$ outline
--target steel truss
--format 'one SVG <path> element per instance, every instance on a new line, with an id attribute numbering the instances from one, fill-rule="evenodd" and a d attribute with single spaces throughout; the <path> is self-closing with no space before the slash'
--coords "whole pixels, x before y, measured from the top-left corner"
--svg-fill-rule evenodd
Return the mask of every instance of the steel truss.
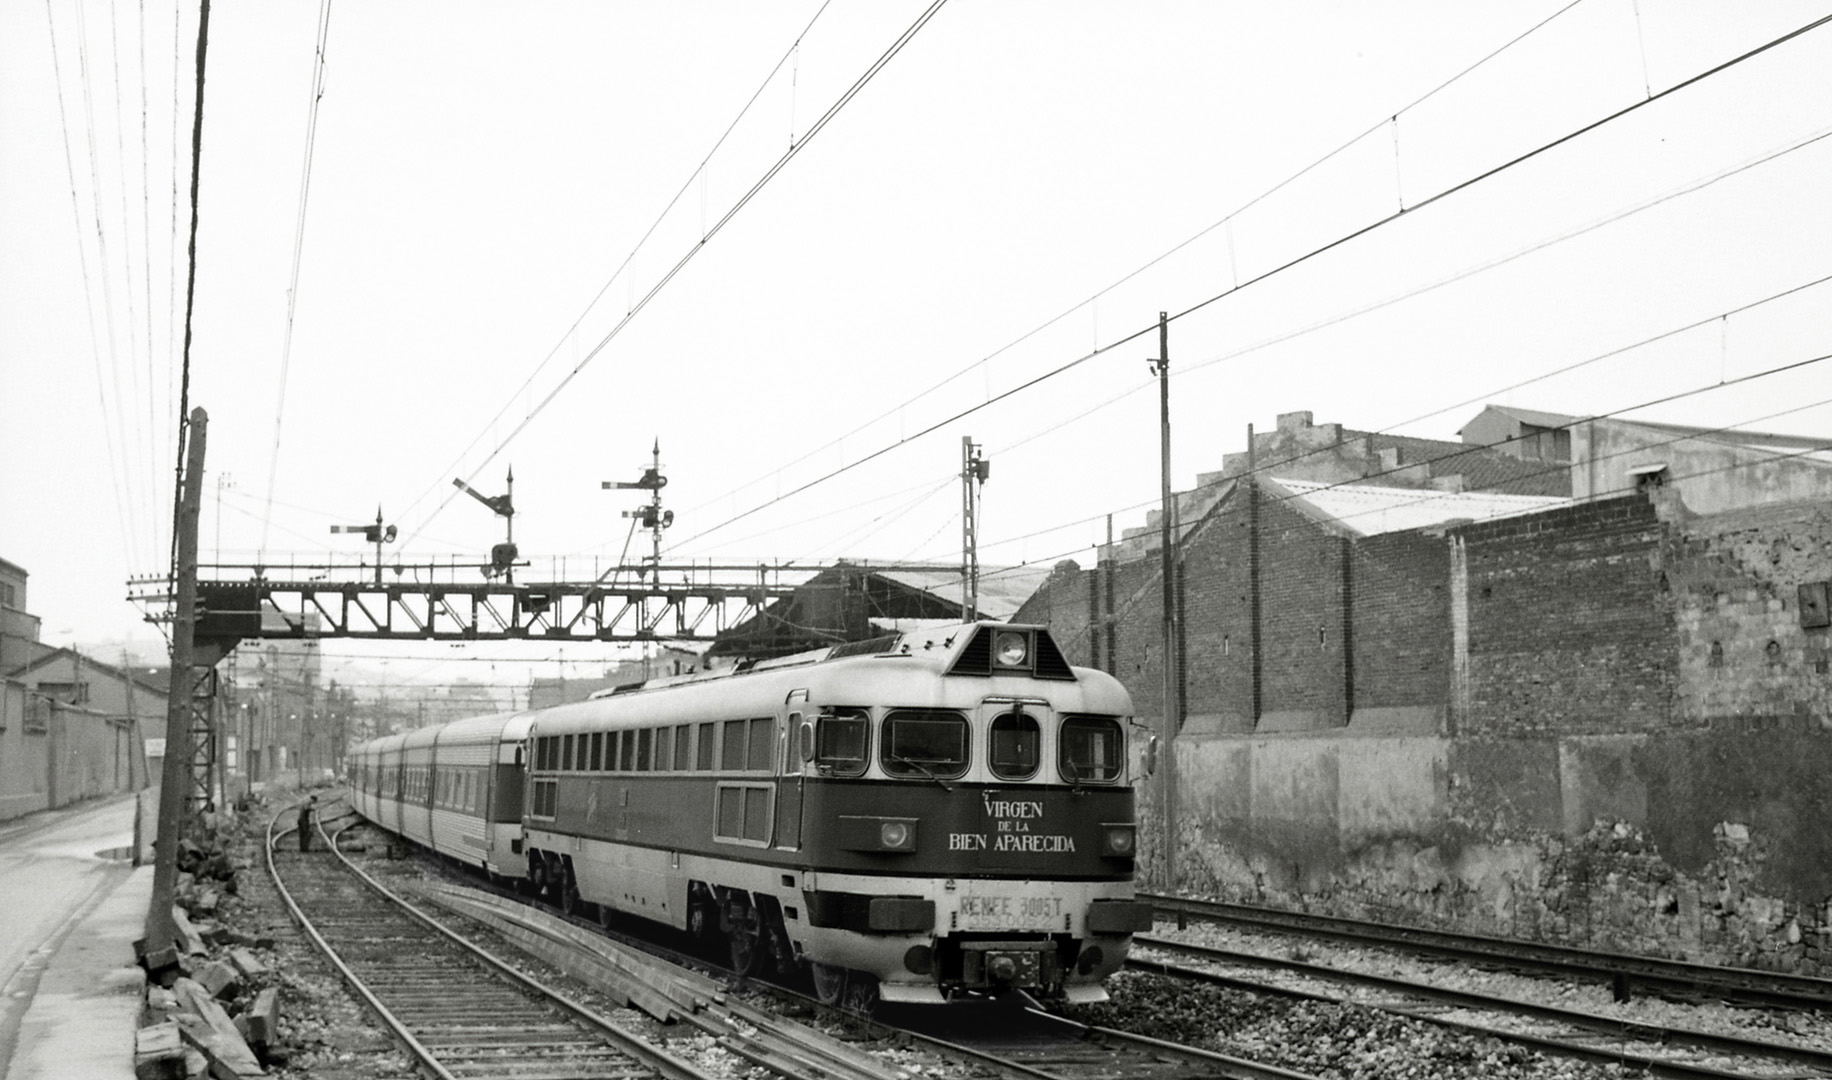
<path id="1" fill-rule="evenodd" d="M 515 640 L 629 642 L 664 640 L 707 641 L 762 613 L 769 604 L 794 595 L 821 567 L 689 564 L 633 567 L 591 582 L 543 581 L 463 581 L 445 565 L 390 566 L 397 580 L 377 585 L 370 566 L 361 563 L 286 568 L 286 578 L 272 577 L 273 567 L 210 567 L 216 577 L 197 582 L 196 639 L 231 643 L 246 639 L 344 638 L 449 641 Z"/>

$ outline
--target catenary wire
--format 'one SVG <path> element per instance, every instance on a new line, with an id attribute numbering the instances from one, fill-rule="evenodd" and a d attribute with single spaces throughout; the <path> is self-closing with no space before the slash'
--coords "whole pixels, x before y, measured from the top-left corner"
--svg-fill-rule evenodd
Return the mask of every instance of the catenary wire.
<path id="1" fill-rule="evenodd" d="M 270 501 L 269 511 L 264 512 L 258 550 L 264 558 L 267 543 L 271 503 L 281 448 L 291 350 L 294 334 L 297 299 L 309 204 L 312 169 L 320 103 L 324 92 L 326 50 L 332 0 L 321 0 L 318 17 L 313 77 L 308 108 L 304 154 L 302 163 L 294 234 L 286 318 L 278 380 L 273 439 L 270 451 L 266 490 Z"/>
<path id="2" fill-rule="evenodd" d="M 1564 428 L 1599 419 L 1618 418 L 1626 414 L 1710 392 L 1813 366 L 1832 358 L 1832 354 L 1823 354 L 1730 379 L 1705 384 L 1575 420 Z M 1453 451 L 1321 486 L 1316 491 L 1326 491 L 1341 487 L 1365 485 L 1369 481 L 1464 456 L 1485 447 L 1471 445 Z M 1266 463 L 1201 484 L 1179 494 L 1192 494 L 1250 477 L 1268 474 L 1310 454 L 1306 453 Z M 993 548 L 1099 521 L 1109 514 L 1103 513 L 1020 535 L 987 542 L 982 548 Z M 1158 506 L 1160 499 L 1154 499 L 1135 503 L 1107 513 L 1115 514 L 1131 513 Z M 1517 440 L 1509 439 L 1493 445 L 1504 445 Z"/>
<path id="3" fill-rule="evenodd" d="M 1398 110 L 1384 114 L 1371 126 L 1244 203 L 1219 220 L 1202 229 L 1065 310 L 926 389 L 821 446 L 691 509 L 690 513 L 703 509 L 762 481 L 764 477 L 817 456 L 983 366 L 1090 305 L 1213 232 L 1255 206 L 1308 175 L 1399 116 L 1419 106 L 1583 2 L 1572 1 Z"/>
<path id="4" fill-rule="evenodd" d="M 187 255 L 187 287 L 181 367 L 177 449 L 174 492 L 182 490 L 190 427 L 189 409 L 190 355 L 193 333 L 192 322 L 195 308 L 196 244 L 199 219 L 199 202 L 206 65 L 210 0 L 200 0 L 199 20 L 196 53 L 195 93 L 193 113 Z M 172 581 L 177 581 L 180 499 L 174 498 L 170 570 Z"/>
<path id="5" fill-rule="evenodd" d="M 699 242 L 691 246 L 601 339 L 586 354 L 550 392 L 539 401 L 469 474 L 473 479 L 554 400 L 588 364 L 600 354 L 622 331 L 706 246 L 739 213 L 835 118 L 938 12 L 947 0 L 935 0 L 917 18 L 857 80 L 813 123 L 805 134 L 767 169 L 763 174 L 708 230 Z M 435 516 L 456 497 L 449 492 L 429 517 Z"/>
<path id="6" fill-rule="evenodd" d="M 1171 374 L 1177 378 L 1331 327 L 1495 268 L 1704 188 L 1832 136 L 1832 129 L 1824 129 L 1791 144 L 1565 232 L 1419 286 L 1258 341 L 1238 349 L 1185 366 Z M 1715 323 L 1832 280 L 1828 274 L 1752 302 L 1732 308 L 1605 353 L 1599 354 L 1378 429 L 1374 433 L 1384 433 L 1493 397 L 1560 376 L 1623 353 Z M 1155 385 L 1155 379 L 1146 379 L 1076 414 L 998 447 L 993 454 L 1004 454 L 1085 419 Z M 776 526 L 746 537 L 751 539 L 777 532 L 790 526 Z M 1310 453 L 1323 453 L 1334 447 L 1322 447 Z"/>
<path id="7" fill-rule="evenodd" d="M 530 389 L 534 381 L 549 365 L 567 342 L 573 338 L 588 315 L 602 300 L 611 287 L 631 266 L 646 244 L 692 186 L 695 180 L 704 176 L 713 158 L 752 108 L 830 5 L 831 0 L 824 0 L 789 48 L 772 68 L 687 178 L 568 328 L 505 403 L 432 483 L 403 510 L 403 516 L 410 514 L 429 495 L 444 486 L 443 477 L 460 466 L 464 459 L 504 417 L 517 399 Z"/>
<path id="8" fill-rule="evenodd" d="M 111 482 L 110 487 L 117 508 L 116 523 L 125 565 L 131 565 L 133 548 L 128 531 L 129 515 L 124 495 L 125 476 L 121 457 L 126 448 L 117 448 L 113 429 L 108 420 L 107 380 L 104 372 L 94 313 L 93 278 L 89 265 L 70 143 L 68 116 L 64 106 L 60 59 L 58 55 L 54 11 L 51 0 L 46 0 L 47 23 L 53 64 L 54 90 L 59 106 L 60 131 L 63 139 L 67 178 L 71 196 L 79 260 L 84 286 L 86 320 L 97 383 L 98 399 Z"/>
<path id="9" fill-rule="evenodd" d="M 1831 22 L 1832 15 L 1826 15 L 1660 91 L 1649 98 L 1614 111 L 1499 164 L 1453 184 L 1417 202 L 1394 211 L 1168 316 L 1171 321 L 1187 317 L 1217 302 L 1314 259 L 1502 173 L 1683 90 L 1800 37 Z M 1092 359 L 1148 335 L 1159 328 L 1154 322 L 1031 378 L 976 405 L 969 406 L 847 463 L 679 541 L 676 546 L 698 541 L 742 519 L 809 490 L 888 453 L 1067 372 Z"/>

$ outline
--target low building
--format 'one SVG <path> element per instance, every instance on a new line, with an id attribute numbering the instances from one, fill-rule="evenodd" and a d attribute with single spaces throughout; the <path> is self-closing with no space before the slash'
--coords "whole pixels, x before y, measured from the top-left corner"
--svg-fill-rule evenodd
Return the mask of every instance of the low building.
<path id="1" fill-rule="evenodd" d="M 1282 416 L 1277 439 L 1308 455 L 1300 478 L 1266 441 L 1179 497 L 1172 586 L 1177 715 L 1166 720 L 1161 558 L 1152 526 L 1130 531 L 1089 570 L 1064 562 L 1016 617 L 1049 624 L 1071 662 L 1108 669 L 1129 686 L 1140 718 L 1171 734 L 1179 798 L 1168 807 L 1155 783 L 1143 793 L 1140 867 L 1158 886 L 1231 898 L 1711 961 L 1815 972 L 1831 967 L 1832 838 L 1797 824 L 1824 816 L 1824 777 L 1832 768 L 1832 618 L 1832 499 L 1791 499 L 1758 453 L 1718 470 L 1731 494 L 1652 476 L 1610 496 L 1573 481 L 1573 497 L 1480 489 L 1433 473 L 1459 453 L 1464 477 L 1504 456 L 1513 468 L 1578 474 L 1595 442 L 1573 432 L 1568 462 L 1543 412 L 1503 418 L 1539 448 L 1535 457 L 1452 443 L 1439 461 L 1398 461 L 1376 470 L 1343 429 Z"/>

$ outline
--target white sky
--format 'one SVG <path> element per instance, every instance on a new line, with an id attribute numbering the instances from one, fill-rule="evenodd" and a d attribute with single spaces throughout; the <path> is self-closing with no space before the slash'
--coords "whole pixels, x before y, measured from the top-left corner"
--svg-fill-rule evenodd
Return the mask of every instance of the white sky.
<path id="1" fill-rule="evenodd" d="M 1107 514 L 1136 527 L 1159 491 L 1155 332 L 730 525 L 737 514 L 1256 275 L 1827 14 L 1832 4 L 1584 1 L 1419 106 L 1413 102 L 1562 8 L 1565 3 L 950 3 L 505 447 L 505 438 L 925 9 L 922 3 L 791 3 L 342 3 L 332 7 L 284 395 L 281 379 L 319 5 L 217 4 L 210 25 L 191 400 L 210 412 L 203 559 L 317 562 L 366 550 L 327 526 L 387 515 L 409 540 L 388 557 L 483 559 L 501 524 L 449 483 L 461 475 L 493 495 L 514 464 L 517 539 L 534 575 L 580 578 L 621 550 L 634 497 L 599 491 L 601 479 L 634 479 L 661 439 L 675 559 L 958 561 L 960 437 L 971 434 L 993 460 L 981 534 L 984 562 L 1089 560 Z M 1577 414 L 1614 410 L 1832 351 L 1832 283 L 1508 393 L 1502 388 L 1832 275 L 1831 139 L 1832 60 L 1828 24 L 1171 324 L 1174 485 L 1185 489 L 1283 411 L 1312 410 L 1317 421 L 1447 439 L 1489 400 Z M 128 575 L 163 572 L 169 542 L 196 8 L 7 0 L 0 16 L 0 555 L 30 571 L 30 605 L 52 642 L 153 635 L 123 598 Z M 1832 396 L 1832 362 L 1633 414 L 1650 419 L 1832 436 L 1832 407 L 1776 414 Z M 395 679 L 481 677 L 449 647 L 327 643 L 328 655 L 396 655 Z M 1537 247 L 1519 259 L 1274 346 L 1239 351 Z M 695 169 L 812 18 L 812 29 L 700 175 Z M 1254 198 L 1378 124 L 1378 130 L 1267 200 Z M 617 270 L 683 184 L 687 192 L 630 264 Z M 1565 240 L 1574 231 L 1720 177 L 1715 182 Z M 174 137 L 179 152 L 177 254 L 172 223 Z"/>

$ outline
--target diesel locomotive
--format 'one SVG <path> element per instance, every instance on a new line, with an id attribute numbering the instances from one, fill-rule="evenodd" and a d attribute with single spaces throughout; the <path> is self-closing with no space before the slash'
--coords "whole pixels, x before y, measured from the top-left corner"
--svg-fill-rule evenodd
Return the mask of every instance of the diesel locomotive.
<path id="1" fill-rule="evenodd" d="M 1111 675 L 1070 666 L 1043 626 L 977 622 L 909 632 L 725 670 L 662 679 L 599 694 L 585 702 L 454 723 L 372 741 L 352 752 L 352 788 L 359 813 L 383 827 L 496 876 L 518 879 L 570 911 L 636 916 L 727 943 L 736 971 L 807 972 L 820 999 L 866 1008 L 876 1001 L 939 1002 L 964 991 L 1024 991 L 1082 1002 L 1104 1000 L 1103 979 L 1124 961 L 1133 931 L 1150 927 L 1150 908 L 1134 900 L 1134 779 L 1151 768 L 1156 744 L 1133 724 L 1129 695 Z"/>

